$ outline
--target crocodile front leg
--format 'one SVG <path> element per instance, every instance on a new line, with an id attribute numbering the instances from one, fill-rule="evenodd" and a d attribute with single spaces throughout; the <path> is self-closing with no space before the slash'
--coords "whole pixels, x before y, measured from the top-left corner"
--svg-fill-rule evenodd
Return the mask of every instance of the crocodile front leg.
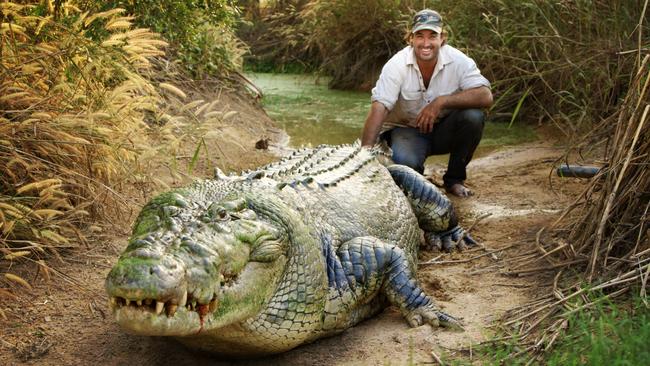
<path id="1" fill-rule="evenodd" d="M 336 287 L 341 298 L 345 299 L 348 291 L 356 299 L 355 303 L 368 303 L 358 298 L 364 296 L 368 299 L 375 298 L 378 293 L 385 295 L 390 303 L 398 307 L 410 325 L 414 327 L 428 323 L 434 326 L 442 326 L 462 328 L 456 319 L 440 311 L 435 304 L 432 298 L 425 294 L 414 275 L 414 267 L 404 250 L 393 244 L 387 244 L 374 237 L 359 237 L 342 244 L 337 251 L 334 263 L 328 260 L 328 273 L 336 277 L 329 282 Z M 345 300 L 341 308 L 347 308 Z"/>

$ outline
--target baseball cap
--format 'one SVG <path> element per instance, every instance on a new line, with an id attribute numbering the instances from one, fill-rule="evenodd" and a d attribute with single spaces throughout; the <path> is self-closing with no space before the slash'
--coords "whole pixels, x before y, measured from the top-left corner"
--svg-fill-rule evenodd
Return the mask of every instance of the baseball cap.
<path id="1" fill-rule="evenodd" d="M 416 13 L 413 19 L 413 23 L 411 33 L 426 29 L 433 31 L 437 33 L 442 33 L 442 18 L 439 13 L 433 10 L 428 9 L 424 9 Z"/>

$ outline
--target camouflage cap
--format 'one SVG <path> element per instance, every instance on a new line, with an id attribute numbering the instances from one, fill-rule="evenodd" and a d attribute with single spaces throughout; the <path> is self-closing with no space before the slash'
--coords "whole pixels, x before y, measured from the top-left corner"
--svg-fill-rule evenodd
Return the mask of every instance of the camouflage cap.
<path id="1" fill-rule="evenodd" d="M 416 13 L 413 19 L 413 21 L 411 33 L 426 29 L 438 33 L 442 33 L 442 18 L 439 13 L 433 10 L 428 9 L 424 9 Z"/>

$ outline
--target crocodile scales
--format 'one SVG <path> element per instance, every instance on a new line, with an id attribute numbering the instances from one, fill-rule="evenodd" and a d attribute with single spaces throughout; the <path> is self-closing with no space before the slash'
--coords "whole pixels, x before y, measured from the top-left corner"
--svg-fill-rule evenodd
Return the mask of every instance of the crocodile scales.
<path id="1" fill-rule="evenodd" d="M 457 223 L 451 203 L 437 188 L 412 169 L 399 165 L 384 165 L 380 163 L 386 156 L 379 147 L 367 149 L 355 144 L 302 149 L 278 162 L 238 176 L 226 176 L 219 172 L 213 180 L 198 181 L 189 186 L 158 195 L 143 208 L 135 224 L 128 246 L 106 278 L 106 287 L 117 323 L 128 333 L 157 336 L 173 336 L 190 347 L 236 357 L 248 357 L 282 352 L 319 338 L 336 334 L 379 312 L 389 304 L 396 305 L 412 327 L 424 324 L 460 325 L 454 318 L 438 310 L 433 300 L 423 292 L 416 279 L 417 253 L 423 229 L 426 242 L 449 249 L 454 246 L 475 243 Z"/>

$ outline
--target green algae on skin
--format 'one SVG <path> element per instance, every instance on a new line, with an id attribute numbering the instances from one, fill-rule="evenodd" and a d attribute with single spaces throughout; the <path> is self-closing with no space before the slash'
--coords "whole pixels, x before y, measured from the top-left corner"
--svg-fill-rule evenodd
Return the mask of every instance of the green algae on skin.
<path id="1" fill-rule="evenodd" d="M 165 218 L 166 215 L 164 211 L 164 207 L 183 207 L 187 204 L 182 195 L 184 191 L 180 190 L 176 190 L 174 191 L 166 192 L 159 195 L 152 199 L 143 209 L 136 220 L 132 233 L 132 238 L 138 238 L 164 227 L 164 229 L 169 229 L 170 223 Z"/>

